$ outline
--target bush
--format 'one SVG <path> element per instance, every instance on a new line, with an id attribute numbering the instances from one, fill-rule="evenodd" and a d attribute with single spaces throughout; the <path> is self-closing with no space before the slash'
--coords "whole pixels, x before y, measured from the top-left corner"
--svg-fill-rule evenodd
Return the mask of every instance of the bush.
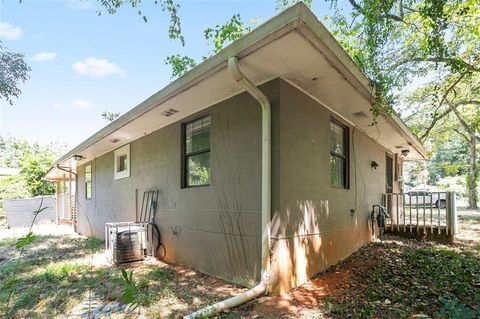
<path id="1" fill-rule="evenodd" d="M 28 186 L 25 180 L 22 176 L 12 176 L 4 178 L 0 178 L 0 201 L 8 199 L 12 199 L 27 198 L 31 196 Z"/>
<path id="2" fill-rule="evenodd" d="M 467 198 L 466 181 L 465 176 L 446 176 L 448 177 L 444 177 L 437 182 L 437 186 L 444 190 L 453 191 L 457 194 L 458 197 L 463 199 Z"/>

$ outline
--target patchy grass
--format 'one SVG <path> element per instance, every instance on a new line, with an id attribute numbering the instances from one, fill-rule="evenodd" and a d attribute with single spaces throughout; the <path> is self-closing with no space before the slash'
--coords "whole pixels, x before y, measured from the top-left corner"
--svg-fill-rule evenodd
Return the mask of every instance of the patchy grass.
<path id="1" fill-rule="evenodd" d="M 10 297 L 9 308 L 9 317 L 20 318 L 49 318 L 65 312 L 69 307 L 71 302 L 85 292 L 95 279 L 95 275 L 90 266 L 81 261 L 91 252 L 95 253 L 101 248 L 101 242 L 97 240 L 77 237 L 37 236 L 35 242 L 25 250 L 24 257 L 19 258 L 18 251 L 14 250 L 15 238 L 3 239 L 0 244 L 2 254 L 9 257 L 0 262 L 0 314 L 5 314 L 8 301 Z"/>
<path id="2" fill-rule="evenodd" d="M 4 317 L 8 298 L 11 296 L 7 318 L 66 318 L 78 304 L 87 299 L 89 291 L 105 303 L 119 300 L 122 292 L 121 275 L 120 269 L 109 265 L 103 252 L 103 242 L 93 238 L 87 238 L 74 235 L 38 235 L 34 243 L 27 247 L 23 257 L 19 259 L 18 252 L 14 247 L 17 238 L 5 238 L 0 241 L 0 300 L 0 318 Z M 133 271 L 139 290 L 139 314 L 121 315 L 115 318 L 135 318 L 139 315 L 148 318 L 180 317 L 198 308 L 239 293 L 244 290 L 216 279 L 179 266 L 171 266 L 151 258 L 144 262 L 127 264 L 122 267 Z"/>
<path id="3" fill-rule="evenodd" d="M 480 318 L 480 211 L 459 210 L 460 232 L 456 244 L 444 245 L 389 236 L 383 243 L 373 243 L 361 249 L 339 265 L 316 277 L 309 283 L 296 289 L 286 296 L 264 297 L 222 314 L 217 318 L 417 318 Z M 122 292 L 120 269 L 108 265 L 102 252 L 104 244 L 99 240 L 70 235 L 53 236 L 40 234 L 32 245 L 28 246 L 24 258 L 18 260 L 18 253 L 14 248 L 15 238 L 0 239 L 0 318 L 4 312 L 8 295 L 12 294 L 10 318 L 65 318 L 76 305 L 85 300 L 89 290 L 104 302 L 118 300 Z M 180 317 L 194 310 L 239 293 L 245 290 L 180 266 L 171 266 L 153 259 L 149 259 L 144 262 L 128 264 L 122 267 L 133 271 L 139 290 L 140 314 L 129 315 L 135 317 L 155 318 Z M 14 271 L 19 275 L 13 279 Z"/>

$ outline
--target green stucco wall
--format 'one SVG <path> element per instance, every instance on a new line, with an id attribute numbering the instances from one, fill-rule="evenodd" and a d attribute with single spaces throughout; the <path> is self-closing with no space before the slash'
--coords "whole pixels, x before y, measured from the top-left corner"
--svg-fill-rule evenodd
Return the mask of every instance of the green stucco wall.
<path id="1" fill-rule="evenodd" d="M 135 189 L 138 189 L 140 200 L 144 191 L 153 187 L 160 190 L 156 221 L 160 229 L 166 250 L 166 261 L 185 265 L 241 285 L 251 286 L 260 278 L 261 212 L 261 111 L 257 102 L 247 94 L 243 93 L 211 107 L 181 122 L 184 123 L 205 115 L 211 115 L 211 164 L 212 186 L 181 189 L 181 123 L 176 123 L 150 134 L 131 143 L 131 173 L 129 178 L 113 180 L 113 152 L 101 156 L 92 161 L 93 198 L 85 201 L 84 166 L 78 168 L 80 210 L 77 230 L 86 235 L 91 234 L 85 215 L 90 218 L 94 235 L 103 239 L 105 222 L 130 221 L 135 220 Z M 329 121 L 333 114 L 317 102 L 283 80 L 276 79 L 260 87 L 270 99 L 272 104 L 272 262 L 271 289 L 276 292 L 284 292 L 307 281 L 312 276 L 345 258 L 371 239 L 368 217 L 373 204 L 378 204 L 385 189 L 385 150 L 374 141 L 358 131 L 350 127 L 350 190 L 331 188 L 329 177 Z M 373 160 L 381 165 L 376 171 L 370 167 Z"/>

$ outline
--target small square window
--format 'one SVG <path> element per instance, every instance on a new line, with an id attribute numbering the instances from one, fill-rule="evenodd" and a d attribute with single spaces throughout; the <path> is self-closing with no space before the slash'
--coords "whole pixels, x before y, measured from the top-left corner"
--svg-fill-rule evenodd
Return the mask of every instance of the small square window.
<path id="1" fill-rule="evenodd" d="M 114 151 L 114 179 L 121 179 L 126 178 L 130 176 L 130 145 L 128 144 Z"/>

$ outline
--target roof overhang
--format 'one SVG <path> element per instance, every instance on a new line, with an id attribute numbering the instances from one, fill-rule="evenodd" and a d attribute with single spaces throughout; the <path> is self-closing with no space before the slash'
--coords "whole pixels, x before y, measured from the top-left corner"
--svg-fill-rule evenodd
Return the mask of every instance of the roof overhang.
<path id="1" fill-rule="evenodd" d="M 377 124 L 372 126 L 373 118 L 370 110 L 374 94 L 370 81 L 358 68 L 334 38 L 309 9 L 302 3 L 298 3 L 268 21 L 205 61 L 81 143 L 56 161 L 51 169 L 46 175 L 46 179 L 58 179 L 64 173 L 56 168 L 58 164 L 75 170 L 76 167 L 123 145 L 162 128 L 242 92 L 242 87 L 234 81 L 227 68 L 228 57 L 236 56 L 243 72 L 257 85 L 276 78 L 281 78 L 295 86 L 394 153 L 407 148 L 410 152 L 406 160 L 426 159 L 426 150 L 398 117 L 384 113 L 376 119 Z M 168 116 L 164 115 L 170 108 L 179 112 Z M 74 155 L 82 155 L 82 160 L 74 160 Z"/>

